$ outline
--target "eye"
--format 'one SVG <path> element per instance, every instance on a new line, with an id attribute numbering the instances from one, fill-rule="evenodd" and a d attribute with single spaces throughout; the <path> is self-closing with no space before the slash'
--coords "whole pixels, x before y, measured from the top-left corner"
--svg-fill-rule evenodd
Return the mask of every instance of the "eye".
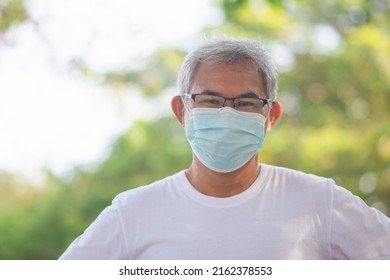
<path id="1" fill-rule="evenodd" d="M 239 98 L 238 100 L 237 98 L 237 102 L 236 106 L 243 107 L 260 107 L 262 103 L 261 100 L 254 98 Z"/>
<path id="2" fill-rule="evenodd" d="M 220 96 L 208 95 L 197 95 L 196 98 L 195 102 L 199 104 L 199 105 L 210 106 L 221 106 L 223 102 L 223 98 L 219 97 Z"/>

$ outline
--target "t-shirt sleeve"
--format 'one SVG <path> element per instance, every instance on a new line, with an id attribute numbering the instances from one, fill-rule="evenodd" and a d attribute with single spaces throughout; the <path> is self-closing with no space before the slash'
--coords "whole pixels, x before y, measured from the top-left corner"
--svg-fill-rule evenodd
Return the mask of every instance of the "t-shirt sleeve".
<path id="1" fill-rule="evenodd" d="M 332 259 L 390 259 L 390 219 L 379 211 L 368 206 L 364 201 L 347 190 L 338 186 L 334 186 L 333 191 L 333 204 L 331 216 L 331 237 Z"/>
<path id="2" fill-rule="evenodd" d="M 115 199 L 112 205 L 103 210 L 103 211 L 91 225 L 86 229 L 84 233 L 74 240 L 71 244 L 61 256 L 60 260 L 70 259 L 77 260 L 97 260 L 120 259 L 129 259 L 125 237 L 123 231 L 123 227 L 120 212 L 118 208 L 118 204 Z"/>

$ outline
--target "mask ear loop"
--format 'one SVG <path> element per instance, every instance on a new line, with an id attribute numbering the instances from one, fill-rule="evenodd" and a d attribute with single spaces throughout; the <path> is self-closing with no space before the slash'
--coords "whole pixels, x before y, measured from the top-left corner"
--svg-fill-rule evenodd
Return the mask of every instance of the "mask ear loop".
<path id="1" fill-rule="evenodd" d="M 265 115 L 266 119 L 267 120 L 268 120 L 270 115 L 271 109 L 272 111 L 272 106 L 275 101 L 276 100 L 272 100 L 268 101 L 268 102 L 266 106 L 270 107 L 269 108 L 266 117 Z"/>
<path id="2" fill-rule="evenodd" d="M 189 111 L 190 113 L 190 110 L 187 105 L 188 100 L 186 100 L 187 97 L 187 99 L 189 98 L 184 95 L 181 95 L 181 98 L 184 106 L 183 111 L 184 114 L 184 107 L 188 113 Z"/>
<path id="3" fill-rule="evenodd" d="M 269 119 L 270 113 L 272 109 L 272 106 L 275 101 L 276 100 L 271 100 L 267 103 L 267 107 L 268 105 L 269 107 L 266 117 L 265 122 L 264 133 L 264 137 L 267 133 L 267 128 L 269 123 Z"/>
<path id="4" fill-rule="evenodd" d="M 190 110 L 187 105 L 188 99 L 189 98 L 184 95 L 181 95 L 181 99 L 183 104 L 182 115 L 183 113 L 184 123 L 187 124 L 188 119 L 188 115 L 190 112 Z"/>

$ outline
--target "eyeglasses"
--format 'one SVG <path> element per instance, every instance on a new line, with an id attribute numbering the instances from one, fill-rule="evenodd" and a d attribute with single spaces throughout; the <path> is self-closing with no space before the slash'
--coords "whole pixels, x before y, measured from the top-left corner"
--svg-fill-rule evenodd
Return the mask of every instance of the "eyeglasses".
<path id="1" fill-rule="evenodd" d="M 267 99 L 256 97 L 248 97 L 226 98 L 218 95 L 206 94 L 194 94 L 184 93 L 183 96 L 189 98 L 191 98 L 194 102 L 194 107 L 199 108 L 221 108 L 225 106 L 226 101 L 232 101 L 233 107 L 234 108 L 239 111 L 250 112 L 254 112 L 264 114 L 266 114 L 267 109 L 269 109 L 269 105 L 272 103 L 272 99 Z"/>

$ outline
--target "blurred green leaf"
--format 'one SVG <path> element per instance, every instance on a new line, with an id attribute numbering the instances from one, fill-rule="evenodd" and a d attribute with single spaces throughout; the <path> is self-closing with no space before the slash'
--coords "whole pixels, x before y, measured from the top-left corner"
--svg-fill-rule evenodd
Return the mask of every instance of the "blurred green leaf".
<path id="1" fill-rule="evenodd" d="M 12 26 L 25 20 L 29 17 L 28 16 L 24 6 L 24 1 L 22 0 L 0 0 L 0 33 L 4 32 L 6 30 Z"/>
<path id="2" fill-rule="evenodd" d="M 267 135 L 264 148 L 259 153 L 261 162 L 283 166 L 333 178 L 339 184 L 360 196 L 369 204 L 390 215 L 390 129 L 388 124 L 390 110 L 390 4 L 383 0 L 368 1 L 350 0 L 321 1 L 220 0 L 216 4 L 225 15 L 225 21 L 219 26 L 204 32 L 218 31 L 231 36 L 244 36 L 259 39 L 271 50 L 280 70 L 279 99 L 284 108 L 284 113 L 277 125 Z M 116 140 L 105 160 L 94 168 L 78 167 L 70 178 L 59 178 L 49 172 L 47 180 L 39 189 L 21 180 L 17 174 L 0 174 L 0 259 L 48 259 L 57 258 L 72 240 L 83 231 L 119 192 L 147 184 L 188 167 L 191 162 L 191 150 L 187 142 L 182 128 L 172 116 L 149 122 L 140 120 Z M 105 73 L 100 79 L 120 92 L 123 89 L 134 88 L 151 98 L 174 86 L 180 64 L 185 54 L 181 49 L 162 48 L 149 58 L 145 58 L 138 66 L 111 73 Z M 14 23 L 24 20 L 26 16 L 21 1 L 0 1 L 1 12 L 0 31 L 4 31 Z M 95 75 L 80 61 L 74 64 L 87 75 Z"/>

